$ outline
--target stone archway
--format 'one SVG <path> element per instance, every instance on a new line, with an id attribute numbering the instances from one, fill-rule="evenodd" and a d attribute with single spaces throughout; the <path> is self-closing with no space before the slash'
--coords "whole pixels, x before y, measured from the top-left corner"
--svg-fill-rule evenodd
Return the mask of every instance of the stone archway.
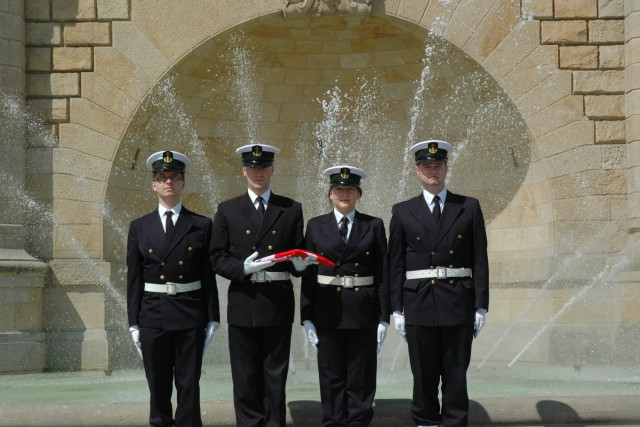
<path id="1" fill-rule="evenodd" d="M 489 0 L 471 5 L 464 2 L 375 2 L 370 19 L 378 19 L 415 25 L 405 38 L 408 43 L 419 43 L 428 28 L 479 64 L 508 96 L 528 128 L 531 147 L 529 170 L 511 203 L 496 216 L 489 229 L 494 279 L 508 288 L 497 292 L 498 321 L 509 322 L 521 300 L 511 298 L 508 287 L 523 282 L 540 283 L 550 277 L 555 265 L 579 250 L 587 253 L 585 265 L 569 273 L 569 280 L 593 276 L 612 254 L 625 245 L 622 230 L 626 220 L 626 152 L 620 142 L 621 105 L 620 70 L 619 28 L 624 15 L 614 2 L 588 2 L 590 7 L 574 9 L 566 2 L 528 4 L 510 0 Z M 49 260 L 55 277 L 49 293 L 76 312 L 72 319 L 56 322 L 54 330 L 63 339 L 77 340 L 75 330 L 84 330 L 83 347 L 99 354 L 104 348 L 105 322 L 113 322 L 113 315 L 94 316 L 91 308 L 104 303 L 104 284 L 119 275 L 112 253 L 118 247 L 102 237 L 114 218 L 122 222 L 129 213 L 105 211 L 110 189 L 137 192 L 144 177 L 141 171 L 132 180 L 121 172 L 138 156 L 121 145 L 136 114 L 161 79 L 180 67 L 209 40 L 232 33 L 235 26 L 256 27 L 282 13 L 278 3 L 190 1 L 188 8 L 180 4 L 121 0 L 110 9 L 102 9 L 103 3 L 86 2 L 80 10 L 57 10 L 62 5 L 52 5 L 48 14 L 28 10 L 27 45 L 31 46 L 27 93 L 33 106 L 46 112 L 60 143 L 48 156 L 46 148 L 36 157 L 52 164 L 51 173 L 30 176 L 30 187 L 52 203 L 56 220 L 52 231 L 42 230 L 50 242 L 42 257 Z M 603 224 L 613 229 L 608 246 L 589 238 Z M 296 17 L 303 28 L 313 28 L 314 16 Z M 605 201 L 607 214 L 593 213 L 593 201 Z M 81 363 L 84 368 L 100 367 L 104 360 L 98 357 L 96 362 Z M 94 336 L 96 348 L 86 345 Z M 282 188 L 294 188 L 283 179 Z M 66 236 L 73 234 L 73 246 Z M 391 56 L 378 61 L 393 61 Z"/>

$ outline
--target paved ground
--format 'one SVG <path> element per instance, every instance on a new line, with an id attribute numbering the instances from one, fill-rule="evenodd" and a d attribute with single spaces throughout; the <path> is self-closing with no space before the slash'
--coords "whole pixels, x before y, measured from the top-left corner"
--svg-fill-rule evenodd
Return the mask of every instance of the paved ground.
<path id="1" fill-rule="evenodd" d="M 503 365 L 488 366 L 480 370 L 472 368 L 469 372 L 469 391 L 471 400 L 470 424 L 476 426 L 553 426 L 560 425 L 593 426 L 613 425 L 640 426 L 640 367 L 583 367 L 579 372 L 571 366 L 545 366 L 520 364 L 507 370 Z M 0 376 L 0 426 L 147 426 L 148 408 L 148 391 L 142 370 L 113 371 L 107 375 L 103 372 L 50 373 Z M 412 379 L 407 367 L 392 370 L 381 368 L 378 373 L 378 385 L 373 426 L 413 426 L 409 413 Z M 288 407 L 288 423 L 292 426 L 320 426 L 321 414 L 316 368 L 311 365 L 290 373 L 287 385 Z M 201 386 L 203 420 L 207 426 L 235 426 L 232 398 L 232 385 L 228 366 L 205 366 Z"/>

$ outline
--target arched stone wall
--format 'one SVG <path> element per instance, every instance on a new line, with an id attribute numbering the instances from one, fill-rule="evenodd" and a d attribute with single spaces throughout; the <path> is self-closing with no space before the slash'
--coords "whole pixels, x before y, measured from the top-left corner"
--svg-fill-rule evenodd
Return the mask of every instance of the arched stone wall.
<path id="1" fill-rule="evenodd" d="M 623 17 L 621 1 L 581 0 L 575 8 L 568 2 L 498 0 L 433 2 L 396 0 L 374 3 L 373 16 L 386 16 L 415 24 L 442 37 L 471 57 L 495 79 L 517 108 L 528 127 L 532 144 L 530 165 L 522 186 L 506 209 L 490 223 L 489 232 L 493 282 L 507 286 L 493 294 L 493 321 L 509 323 L 529 299 L 526 289 L 510 291 L 509 286 L 524 282 L 541 284 L 551 277 L 570 280 L 592 278 L 624 245 L 628 214 L 626 156 L 621 136 L 622 104 L 620 73 L 619 25 Z M 30 176 L 30 189 L 50 189 L 55 221 L 49 249 L 43 251 L 42 258 L 51 259 L 56 283 L 64 287 L 106 283 L 115 272 L 104 260 L 107 243 L 102 241 L 108 180 L 117 178 L 112 170 L 124 134 L 149 93 L 172 68 L 203 43 L 240 24 L 281 13 L 280 1 L 190 1 L 188 7 L 178 2 L 131 1 L 121 0 L 104 9 L 105 2 L 79 1 L 75 10 L 57 10 L 55 1 L 47 14 L 27 10 L 27 43 L 31 49 L 27 91 L 31 105 L 46 112 L 59 141 L 58 146 L 31 150 L 36 160 L 51 164 L 50 174 Z M 104 318 L 79 309 L 79 322 L 83 328 L 103 330 Z M 616 317 L 635 318 L 624 304 Z M 554 295 L 551 306 L 567 300 L 567 295 Z M 581 263 L 567 265 L 580 252 Z M 87 304 L 101 304 L 99 295 Z M 74 322 L 63 322 L 62 329 Z"/>

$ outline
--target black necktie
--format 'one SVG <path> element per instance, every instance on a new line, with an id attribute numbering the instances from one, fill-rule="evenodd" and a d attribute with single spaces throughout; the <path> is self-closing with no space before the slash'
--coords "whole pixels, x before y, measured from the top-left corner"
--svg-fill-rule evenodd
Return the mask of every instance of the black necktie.
<path id="1" fill-rule="evenodd" d="M 172 218 L 173 211 L 169 210 L 165 212 L 166 218 L 166 220 L 165 231 L 167 239 L 170 239 L 174 229 L 174 224 Z"/>
<path id="2" fill-rule="evenodd" d="M 441 213 L 440 202 L 439 204 L 440 199 L 438 195 L 435 195 L 433 199 L 434 203 L 434 207 L 432 213 L 435 220 L 438 225 L 440 219 Z"/>
<path id="3" fill-rule="evenodd" d="M 345 242 L 345 244 L 347 240 L 348 226 L 348 218 L 344 215 L 340 222 L 340 226 L 339 231 L 342 238 Z"/>
<path id="4" fill-rule="evenodd" d="M 263 201 L 265 200 L 260 196 L 257 197 L 258 205 L 258 211 L 261 217 L 263 217 L 265 212 L 265 207 Z"/>

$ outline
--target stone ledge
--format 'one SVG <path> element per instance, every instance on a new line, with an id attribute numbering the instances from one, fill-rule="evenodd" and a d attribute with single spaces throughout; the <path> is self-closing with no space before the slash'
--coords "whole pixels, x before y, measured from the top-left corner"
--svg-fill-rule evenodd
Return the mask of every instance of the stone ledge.
<path id="1" fill-rule="evenodd" d="M 640 396 L 621 396 L 521 397 L 503 397 L 472 399 L 470 403 L 469 426 L 524 425 L 533 426 L 564 425 L 576 423 L 583 425 L 596 424 L 632 425 L 640 422 L 640 413 L 637 409 L 640 404 Z M 147 426 L 149 403 L 77 403 L 73 404 L 41 403 L 0 404 L 0 415 L 5 425 L 26 426 L 109 426 L 123 425 L 134 426 Z M 375 402 L 372 426 L 415 426 L 409 415 L 410 399 L 382 399 Z M 320 401 L 288 401 L 287 406 L 287 426 L 318 426 L 322 417 Z M 201 402 L 204 426 L 236 426 L 233 402 L 229 401 Z"/>

